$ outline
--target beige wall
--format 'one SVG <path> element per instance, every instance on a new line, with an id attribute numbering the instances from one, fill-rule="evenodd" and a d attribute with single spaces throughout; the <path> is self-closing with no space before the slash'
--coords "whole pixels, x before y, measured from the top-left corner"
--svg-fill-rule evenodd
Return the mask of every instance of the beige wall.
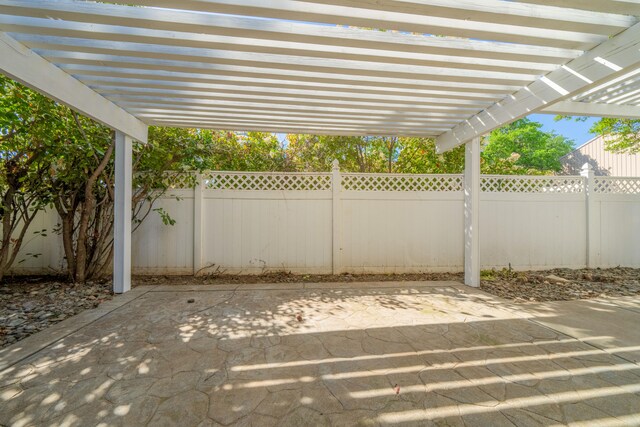
<path id="1" fill-rule="evenodd" d="M 579 174 L 582 167 L 585 163 L 590 163 L 598 176 L 617 176 L 640 177 L 640 154 L 617 154 L 604 150 L 604 137 L 598 136 L 562 158 L 561 162 L 563 166 L 563 170 L 562 174 L 569 175 L 575 175 Z"/>

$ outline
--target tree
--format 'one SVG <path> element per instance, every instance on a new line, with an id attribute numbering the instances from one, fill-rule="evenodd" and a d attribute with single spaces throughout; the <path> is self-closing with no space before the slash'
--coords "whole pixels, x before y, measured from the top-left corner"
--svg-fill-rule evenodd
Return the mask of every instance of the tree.
<path id="1" fill-rule="evenodd" d="M 592 132 L 605 136 L 605 149 L 612 152 L 633 154 L 640 153 L 640 119 L 628 119 L 606 118 L 602 118 L 594 124 L 591 129 Z"/>
<path id="2" fill-rule="evenodd" d="M 101 273 L 110 261 L 112 249 L 114 158 L 115 138 L 111 130 L 9 79 L 2 77 L 0 105 L 0 187 L 2 194 L 2 246 L 0 250 L 0 278 L 12 266 L 29 226 L 38 211 L 48 205 L 53 205 L 58 213 L 61 221 L 58 231 L 62 236 L 67 272 L 70 280 L 82 282 Z M 222 156 L 217 147 L 224 147 L 229 135 L 225 132 L 184 129 L 150 128 L 148 144 L 134 143 L 134 221 L 137 225 L 152 211 L 153 203 L 167 188 L 166 171 L 196 170 L 213 167 Z M 170 218 L 163 216 L 163 220 L 170 222 Z"/>
<path id="3" fill-rule="evenodd" d="M 329 171 L 333 160 L 337 159 L 340 163 L 343 170 L 357 172 L 380 172 L 384 166 L 386 156 L 381 150 L 380 139 L 375 137 L 340 136 L 322 135 L 292 135 L 288 135 L 289 144 L 287 148 L 287 154 L 294 169 L 305 171 Z"/>
<path id="4" fill-rule="evenodd" d="M 524 118 L 502 127 L 491 132 L 486 141 L 483 152 L 483 158 L 489 163 L 495 163 L 502 160 L 511 158 L 513 154 L 518 155 L 513 165 L 536 171 L 558 171 L 562 168 L 559 159 L 570 152 L 573 148 L 573 142 L 557 134 L 541 131 L 542 124 Z"/>
<path id="5" fill-rule="evenodd" d="M 347 172 L 428 174 L 461 173 L 464 169 L 465 148 L 461 146 L 441 154 L 436 153 L 434 140 L 429 138 L 409 137 L 371 137 L 300 135 L 288 135 L 289 143 L 286 153 L 292 166 L 297 170 L 310 171 L 330 171 L 333 159 L 339 160 L 342 170 Z M 559 158 L 571 148 L 571 143 L 561 137 L 539 131 L 540 124 L 530 122 L 528 132 L 523 132 L 515 125 L 515 131 L 507 129 L 502 131 L 498 138 L 485 142 L 485 152 L 481 157 L 481 169 L 483 173 L 496 174 L 533 174 L 548 173 L 559 168 Z M 522 160 L 522 153 L 532 152 L 527 159 Z M 533 165 L 535 161 L 539 163 L 538 168 Z"/>
<path id="6" fill-rule="evenodd" d="M 62 222 L 61 230 L 69 278 L 74 281 L 83 282 L 93 277 L 102 275 L 112 259 L 113 244 L 114 158 L 115 139 L 113 133 L 105 127 L 71 112 L 78 134 L 71 144 L 64 144 L 57 148 L 62 152 L 64 161 L 52 176 L 49 185 L 54 196 L 53 200 Z M 147 144 L 134 142 L 133 151 L 134 189 L 132 200 L 134 231 L 152 211 L 158 211 L 166 225 L 174 222 L 163 210 L 154 209 L 154 203 L 172 184 L 167 178 L 167 172 L 201 171 L 210 168 L 219 152 L 219 142 L 226 140 L 227 132 L 203 130 L 150 127 Z M 191 174 L 190 184 L 195 186 L 195 175 Z M 75 130 L 69 127 L 68 137 Z"/>
<path id="7" fill-rule="evenodd" d="M 435 140 L 426 138 L 417 138 L 400 138 L 402 148 L 398 156 L 395 168 L 398 173 L 427 174 L 460 173 L 464 171 L 464 147 L 458 147 L 441 154 L 436 153 Z"/>
<path id="8" fill-rule="evenodd" d="M 41 183 L 47 175 L 51 164 L 50 159 L 45 155 L 48 145 L 49 119 L 55 116 L 56 111 L 51 104 L 32 91 L 25 91 L 24 87 L 5 77 L 0 75 L 0 197 L 0 220 L 2 227 L 2 237 L 0 243 L 0 281 L 14 263 L 21 248 L 29 227 L 39 211 L 43 209 L 49 201 L 48 195 Z"/>

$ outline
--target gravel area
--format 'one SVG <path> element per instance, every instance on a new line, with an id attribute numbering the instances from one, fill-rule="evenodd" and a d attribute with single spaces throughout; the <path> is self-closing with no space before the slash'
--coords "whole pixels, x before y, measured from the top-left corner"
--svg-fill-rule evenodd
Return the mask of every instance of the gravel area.
<path id="1" fill-rule="evenodd" d="M 618 267 L 609 269 L 557 269 L 540 271 L 517 272 L 508 270 L 494 271 L 483 271 L 481 278 L 481 289 L 486 292 L 518 302 L 530 301 L 535 302 L 571 300 L 613 296 L 629 296 L 640 295 L 640 269 Z"/>
<path id="2" fill-rule="evenodd" d="M 62 280 L 49 277 L 22 277 L 8 280 L 0 286 L 0 348 L 10 345 L 86 309 L 97 307 L 101 302 L 112 298 L 111 281 L 91 282 L 84 285 L 66 283 Z M 618 267 L 610 269 L 558 269 L 543 271 L 517 272 L 509 270 L 482 271 L 481 289 L 497 296 L 519 302 L 534 302 L 585 299 L 599 297 L 640 295 L 640 269 Z M 229 283 L 245 284 L 264 283 L 295 283 L 342 282 L 346 283 L 392 281 L 463 281 L 463 273 L 388 274 L 296 275 L 285 273 L 271 273 L 260 275 L 214 275 L 197 277 L 189 276 L 138 276 L 133 278 L 133 286 L 161 284 L 184 285 L 205 285 Z"/>
<path id="3" fill-rule="evenodd" d="M 111 282 L 90 282 L 83 285 L 65 283 L 61 281 L 52 281 L 50 277 L 25 277 L 10 280 L 0 286 L 0 348 L 14 343 L 65 319 L 87 309 L 97 307 L 101 302 L 112 298 Z"/>
<path id="4" fill-rule="evenodd" d="M 277 283 L 319 283 L 338 282 L 342 283 L 396 281 L 460 281 L 464 279 L 462 273 L 427 273 L 405 274 L 352 274 L 330 275 L 300 275 L 282 272 L 276 272 L 257 275 L 237 275 L 217 274 L 198 276 L 136 276 L 133 280 L 133 286 L 161 284 L 186 285 L 238 284 Z"/>

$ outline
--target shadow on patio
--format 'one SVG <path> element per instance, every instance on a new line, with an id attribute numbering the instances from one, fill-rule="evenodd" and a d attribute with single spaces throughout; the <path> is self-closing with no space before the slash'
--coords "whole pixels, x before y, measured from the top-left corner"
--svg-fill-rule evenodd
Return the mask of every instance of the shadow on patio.
<path id="1" fill-rule="evenodd" d="M 599 425 L 640 424 L 640 366 L 624 359 L 626 353 L 638 351 L 639 341 L 608 350 L 612 354 L 515 315 L 504 302 L 455 286 L 403 288 L 281 290 L 151 291 L 8 370 L 0 376 L 1 423 L 9 425 L 231 425 L 424 425 L 432 422 L 459 425 L 557 425 L 581 421 Z M 554 319 L 553 306 L 543 312 L 547 319 Z M 593 335 L 592 342 L 611 338 Z"/>

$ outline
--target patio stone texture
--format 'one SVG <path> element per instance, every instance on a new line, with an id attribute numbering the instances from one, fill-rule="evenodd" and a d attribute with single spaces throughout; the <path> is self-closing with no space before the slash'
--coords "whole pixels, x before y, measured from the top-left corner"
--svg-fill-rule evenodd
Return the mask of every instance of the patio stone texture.
<path id="1" fill-rule="evenodd" d="M 554 313 L 567 309 L 554 305 L 516 305 L 452 282 L 299 285 L 207 286 L 192 288 L 164 286 L 141 288 L 114 300 L 110 309 L 98 308 L 100 315 L 74 318 L 62 323 L 65 334 L 48 341 L 46 330 L 18 349 L 10 346 L 2 356 L 7 361 L 11 354 L 22 355 L 0 373 L 0 425 L 88 426 L 92 425 L 213 426 L 493 425 L 560 425 L 570 423 L 640 425 L 640 368 L 632 356 L 640 342 L 613 341 L 605 334 L 589 335 L 587 326 L 577 338 L 569 325 L 560 333 Z M 640 318 L 640 312 L 617 305 L 610 313 Z M 582 316 L 590 315 L 581 305 Z"/>

